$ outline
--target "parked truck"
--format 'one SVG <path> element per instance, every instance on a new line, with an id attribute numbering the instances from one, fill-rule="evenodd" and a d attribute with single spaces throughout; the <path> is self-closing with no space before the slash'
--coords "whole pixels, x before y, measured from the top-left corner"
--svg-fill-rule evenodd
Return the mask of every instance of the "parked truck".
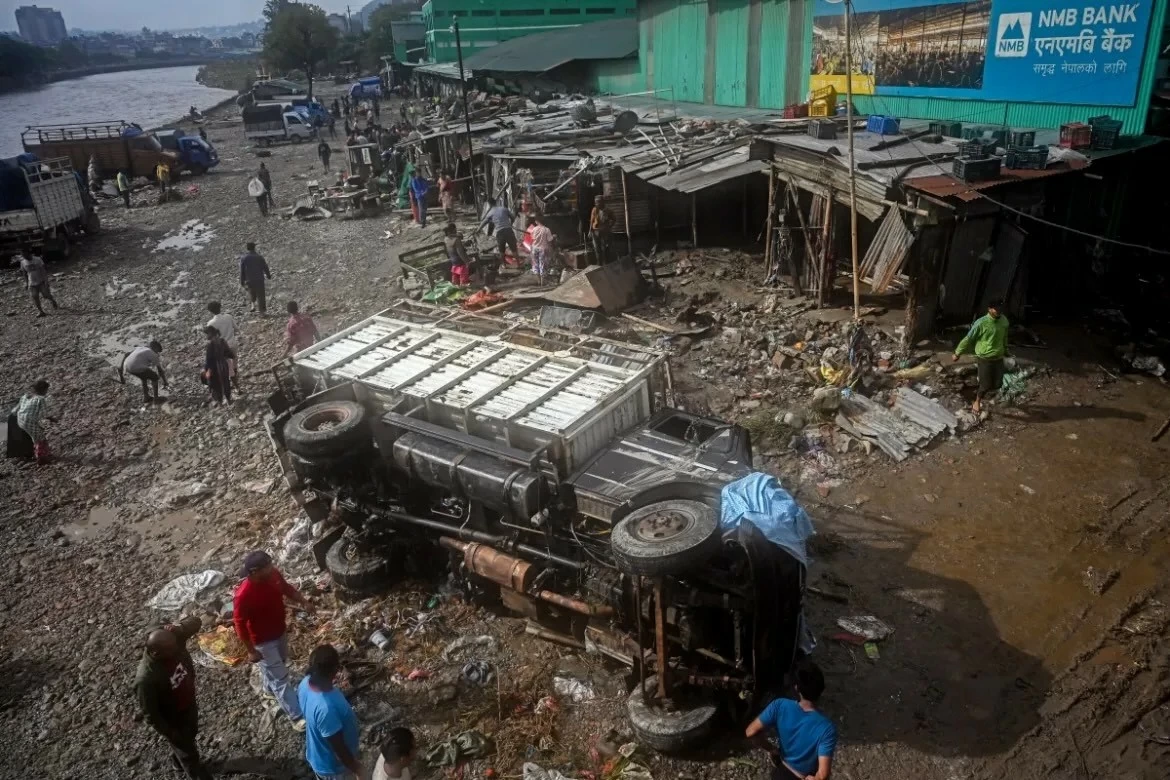
<path id="1" fill-rule="evenodd" d="M 41 158 L 68 157 L 76 171 L 87 171 L 90 158 L 95 159 L 99 175 L 106 179 L 114 177 L 118 171 L 127 170 L 131 178 L 138 177 L 154 178 L 157 166 L 164 162 L 170 166 L 173 174 L 177 174 L 184 168 L 179 154 L 164 149 L 156 135 L 124 121 L 111 121 L 79 124 L 29 126 L 22 134 L 22 144 L 25 151 Z"/>
<path id="2" fill-rule="evenodd" d="M 741 721 L 754 716 L 760 697 L 778 685 L 799 651 L 805 565 L 748 522 L 725 526 L 720 520 L 721 488 L 753 473 L 750 436 L 742 427 L 665 406 L 669 383 L 665 356 L 636 346 L 401 302 L 277 364 L 269 434 L 291 488 L 311 517 L 342 521 L 313 550 L 339 590 L 364 593 L 384 587 L 405 569 L 426 574 L 441 571 L 472 600 L 491 600 L 529 619 L 528 633 L 605 656 L 629 667 L 637 681 L 626 703 L 632 727 L 643 743 L 663 751 L 680 750 L 710 733 L 722 708 Z"/>
<path id="3" fill-rule="evenodd" d="M 289 104 L 300 113 L 307 115 L 311 123 L 315 126 L 320 127 L 328 123 L 330 116 L 328 109 L 316 98 L 311 99 L 304 96 L 290 95 L 274 96 L 271 101 L 263 102 L 277 102 Z"/>
<path id="4" fill-rule="evenodd" d="M 184 168 L 196 174 L 203 174 L 218 165 L 219 159 L 215 147 L 197 135 L 188 135 L 182 129 L 171 128 L 157 131 L 157 136 L 163 149 L 178 153 Z"/>
<path id="5" fill-rule="evenodd" d="M 25 154 L 18 157 L 0 161 L 0 254 L 8 257 L 27 243 L 47 254 L 67 254 L 70 246 L 82 232 L 95 235 L 100 229 L 100 221 L 67 157 L 39 161 L 33 155 Z"/>
<path id="6" fill-rule="evenodd" d="M 290 141 L 297 143 L 314 138 L 316 131 L 309 119 L 291 107 L 280 103 L 261 103 L 244 107 L 242 114 L 245 130 L 245 137 L 263 147 L 277 142 Z"/>

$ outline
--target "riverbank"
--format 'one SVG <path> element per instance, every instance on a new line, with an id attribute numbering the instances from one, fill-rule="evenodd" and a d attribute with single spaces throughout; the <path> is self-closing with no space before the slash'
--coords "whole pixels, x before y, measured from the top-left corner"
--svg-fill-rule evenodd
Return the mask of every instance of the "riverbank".
<path id="1" fill-rule="evenodd" d="M 0 76 L 0 94 L 38 88 L 48 84 L 82 78 L 95 75 L 176 67 L 200 66 L 200 72 L 212 66 L 229 65 L 238 60 L 219 60 L 209 61 L 209 57 L 186 57 L 178 58 L 139 60 L 40 73 L 27 74 L 20 77 Z M 227 86 L 216 83 L 205 83 L 206 86 L 242 91 L 238 85 Z M 247 67 L 254 71 L 255 61 L 252 57 L 237 61 L 250 63 Z"/>
<path id="2" fill-rule="evenodd" d="M 260 60 L 254 57 L 247 57 L 229 60 L 221 60 L 204 64 L 199 70 L 196 76 L 196 81 L 205 86 L 216 88 L 233 90 L 239 93 L 249 90 L 256 79 L 256 75 Z"/>

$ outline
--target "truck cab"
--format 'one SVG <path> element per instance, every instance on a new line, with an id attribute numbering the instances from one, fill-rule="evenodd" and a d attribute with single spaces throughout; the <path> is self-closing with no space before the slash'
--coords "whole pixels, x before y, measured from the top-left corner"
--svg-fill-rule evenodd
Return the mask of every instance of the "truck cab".
<path id="1" fill-rule="evenodd" d="M 273 102 L 283 102 L 309 119 L 310 123 L 318 127 L 322 126 L 328 123 L 330 116 L 329 112 L 323 104 L 316 98 L 310 99 L 304 96 L 292 95 L 274 97 Z"/>
<path id="2" fill-rule="evenodd" d="M 313 138 L 316 134 L 316 129 L 308 118 L 304 109 L 298 110 L 286 103 L 266 102 L 244 107 L 242 113 L 246 138 L 260 145 L 268 145 L 275 142 L 288 141 L 299 143 Z"/>
<path id="3" fill-rule="evenodd" d="M 190 170 L 196 174 L 202 174 L 219 164 L 218 154 L 213 145 L 196 135 L 188 135 L 183 130 L 175 128 L 160 130 L 156 134 L 163 149 L 169 150 L 177 153 L 184 168 Z"/>

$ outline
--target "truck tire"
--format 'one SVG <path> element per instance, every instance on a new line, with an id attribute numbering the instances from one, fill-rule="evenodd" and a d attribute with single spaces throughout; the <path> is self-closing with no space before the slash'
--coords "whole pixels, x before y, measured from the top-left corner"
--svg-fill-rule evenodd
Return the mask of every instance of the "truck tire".
<path id="1" fill-rule="evenodd" d="M 611 536 L 611 551 L 618 569 L 625 574 L 650 577 L 670 575 L 683 572 L 706 559 L 720 547 L 720 533 L 717 513 L 713 508 L 699 501 L 686 499 L 675 499 L 652 503 L 632 512 L 614 526 Z"/>
<path id="2" fill-rule="evenodd" d="M 298 134 L 292 136 L 292 140 L 294 144 L 298 144 L 302 143 L 304 139 Z"/>
<path id="3" fill-rule="evenodd" d="M 355 540 L 345 533 L 330 547 L 325 556 L 326 568 L 329 572 L 335 586 L 349 592 L 357 594 L 374 592 L 383 588 L 391 581 L 393 573 L 389 559 L 376 554 L 362 551 Z"/>
<path id="4" fill-rule="evenodd" d="M 293 415 L 284 428 L 285 444 L 289 451 L 310 460 L 349 455 L 367 448 L 371 443 L 371 436 L 366 424 L 366 411 L 360 404 L 352 401 L 329 401 L 313 405 Z"/>
<path id="5" fill-rule="evenodd" d="M 627 712 L 632 729 L 638 741 L 650 748 L 663 753 L 676 753 L 694 746 L 712 734 L 718 715 L 718 706 L 709 702 L 693 702 L 677 703 L 669 710 L 648 704 L 643 697 L 642 688 L 638 685 L 627 698 Z M 653 687 L 653 681 L 646 684 Z"/>
<path id="6" fill-rule="evenodd" d="M 101 229 L 101 222 L 100 217 L 96 211 L 88 211 L 83 224 L 83 228 L 86 234 L 90 236 L 100 235 Z"/>
<path id="7" fill-rule="evenodd" d="M 192 175 L 196 176 L 200 176 L 204 175 L 209 171 L 206 167 L 202 165 L 196 164 L 191 167 Z"/>

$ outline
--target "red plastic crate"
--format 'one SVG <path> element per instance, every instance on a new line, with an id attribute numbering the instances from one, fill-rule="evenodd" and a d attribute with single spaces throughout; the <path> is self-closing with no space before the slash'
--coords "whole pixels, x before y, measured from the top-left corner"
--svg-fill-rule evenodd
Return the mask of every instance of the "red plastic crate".
<path id="1" fill-rule="evenodd" d="M 792 119 L 805 118 L 809 116 L 809 108 L 808 104 L 793 104 L 783 108 L 783 113 L 782 115 L 784 119 Z"/>
<path id="2" fill-rule="evenodd" d="M 1092 140 L 1092 127 L 1086 124 L 1077 122 L 1062 125 L 1060 129 L 1059 145 L 1064 148 L 1075 149 L 1089 148 Z"/>

